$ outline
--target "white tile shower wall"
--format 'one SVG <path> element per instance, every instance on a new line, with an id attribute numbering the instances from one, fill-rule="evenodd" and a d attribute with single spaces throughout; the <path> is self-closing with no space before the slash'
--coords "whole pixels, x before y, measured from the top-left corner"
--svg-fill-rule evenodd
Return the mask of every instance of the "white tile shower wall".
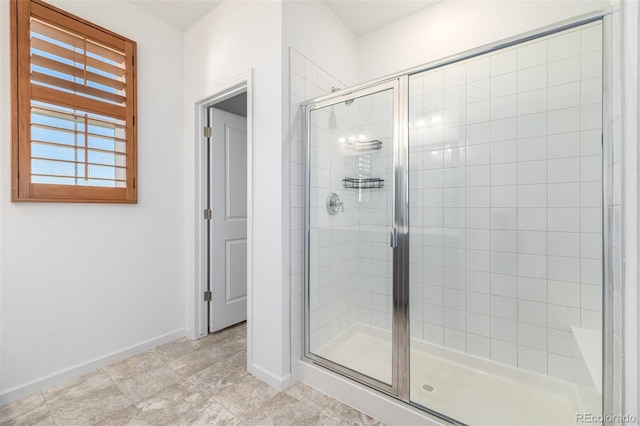
<path id="1" fill-rule="evenodd" d="M 304 134 L 304 117 L 300 102 L 331 92 L 331 87 L 345 87 L 342 83 L 291 47 L 289 51 L 290 86 L 290 161 L 291 185 L 290 189 L 291 201 L 291 362 L 294 373 L 298 362 L 303 352 L 303 245 L 304 241 L 303 234 L 304 223 L 303 210 L 304 197 L 303 182 L 303 166 L 305 161 Z M 323 232 L 323 238 L 334 238 Z"/>
<path id="2" fill-rule="evenodd" d="M 360 323 L 387 330 L 391 330 L 391 270 L 392 252 L 388 245 L 387 238 L 391 216 L 391 203 L 390 176 L 392 160 L 392 114 L 393 94 L 388 90 L 358 98 L 348 103 L 343 102 L 312 111 L 310 119 L 311 140 L 310 227 L 310 350 L 315 352 L 354 324 Z M 327 213 L 326 197 L 335 192 L 342 200 L 344 208 L 334 215 Z M 344 178 L 357 179 L 356 187 L 365 179 L 381 179 L 380 183 L 371 180 L 370 185 L 383 184 L 382 188 L 349 188 Z M 373 141 L 379 141 L 381 146 L 368 147 Z"/>
<path id="3" fill-rule="evenodd" d="M 601 24 L 595 23 L 410 77 L 410 120 L 411 336 L 441 345 L 566 380 L 593 386 L 571 330 L 571 326 L 598 329 L 602 327 L 602 168 L 601 136 L 602 128 L 602 34 Z"/>
<path id="4" fill-rule="evenodd" d="M 311 120 L 311 171 L 310 287 L 310 349 L 315 351 L 354 324 L 359 323 L 390 330 L 391 326 L 391 251 L 388 246 L 388 231 L 391 218 L 392 122 L 393 97 L 390 90 L 356 99 L 352 104 L 339 104 L 313 112 Z M 292 304 L 292 366 L 296 363 L 302 352 L 302 290 L 303 280 L 301 267 L 303 256 L 303 208 L 304 119 L 299 103 L 303 100 L 329 93 L 332 86 L 339 88 L 343 85 L 291 47 L 290 53 L 291 115 L 291 132 L 292 256 L 291 260 Z M 384 179 L 383 189 L 348 189 L 343 187 L 343 177 Z M 360 140 L 381 140 L 381 149 L 361 152 L 350 150 L 344 140 L 351 137 Z M 344 203 L 345 211 L 332 216 L 327 213 L 325 197 L 334 191 Z"/>
<path id="5" fill-rule="evenodd" d="M 369 141 L 379 140 L 382 146 L 378 149 L 350 153 L 351 160 L 356 164 L 356 179 L 382 179 L 383 188 L 361 189 L 350 189 L 356 197 L 358 241 L 358 291 L 351 294 L 352 324 L 360 323 L 391 331 L 392 319 L 392 251 L 389 246 L 389 232 L 391 221 L 392 201 L 392 138 L 393 96 L 392 91 L 388 90 L 356 99 L 353 106 L 357 108 L 357 126 L 351 129 L 347 136 L 353 136 Z"/>
<path id="6" fill-rule="evenodd" d="M 358 285 L 357 250 L 357 210 L 352 208 L 357 201 L 354 193 L 344 190 L 341 184 L 344 176 L 350 176 L 356 173 L 356 162 L 348 156 L 339 140 L 345 129 L 351 126 L 357 114 L 342 104 L 312 111 L 310 119 L 311 150 L 310 155 L 310 249 L 309 253 L 310 317 L 310 349 L 314 352 L 348 328 L 350 324 L 350 300 Z M 343 208 L 334 215 L 329 214 L 326 204 L 327 195 L 337 193 L 343 204 Z"/>

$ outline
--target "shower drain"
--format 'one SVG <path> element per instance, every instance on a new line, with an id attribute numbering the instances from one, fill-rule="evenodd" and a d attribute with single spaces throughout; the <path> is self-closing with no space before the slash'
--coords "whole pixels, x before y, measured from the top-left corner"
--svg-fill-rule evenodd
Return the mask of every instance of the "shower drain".
<path id="1" fill-rule="evenodd" d="M 429 393 L 433 393 L 437 392 L 437 389 L 433 386 L 429 384 L 423 384 L 422 386 L 423 390 Z"/>

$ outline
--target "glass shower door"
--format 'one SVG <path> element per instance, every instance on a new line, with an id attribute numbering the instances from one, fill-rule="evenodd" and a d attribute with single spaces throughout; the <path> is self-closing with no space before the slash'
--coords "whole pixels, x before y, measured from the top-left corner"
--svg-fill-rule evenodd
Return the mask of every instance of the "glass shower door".
<path id="1" fill-rule="evenodd" d="M 307 115 L 309 145 L 307 179 L 308 194 L 306 219 L 307 223 L 307 293 L 306 355 L 318 363 L 388 392 L 394 392 L 393 305 L 393 268 L 394 250 L 389 242 L 394 223 L 394 142 L 397 138 L 397 81 L 307 106 Z"/>

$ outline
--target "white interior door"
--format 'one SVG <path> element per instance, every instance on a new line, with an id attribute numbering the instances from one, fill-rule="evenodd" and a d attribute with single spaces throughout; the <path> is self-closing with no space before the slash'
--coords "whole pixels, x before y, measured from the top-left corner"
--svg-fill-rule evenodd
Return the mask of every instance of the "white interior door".
<path id="1" fill-rule="evenodd" d="M 212 332 L 246 320 L 247 316 L 246 298 L 247 294 L 247 135 L 246 118 L 210 107 L 212 133 L 210 155 L 210 169 L 211 207 L 212 211 L 210 243 L 210 289 L 212 293 L 212 299 L 210 303 L 209 328 Z"/>

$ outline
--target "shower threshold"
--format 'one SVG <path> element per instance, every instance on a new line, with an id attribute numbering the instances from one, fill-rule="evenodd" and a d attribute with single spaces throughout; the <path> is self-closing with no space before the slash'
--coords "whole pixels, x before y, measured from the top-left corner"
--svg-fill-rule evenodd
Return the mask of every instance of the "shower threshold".
<path id="1" fill-rule="evenodd" d="M 411 339 L 410 387 L 411 401 L 435 411 L 470 425 L 576 425 L 576 413 L 599 414 L 601 396 L 595 390 L 548 376 L 514 367 L 451 349 L 441 347 L 416 339 Z M 391 332 L 362 324 L 356 324 L 316 351 L 318 355 L 387 383 L 391 383 Z"/>

